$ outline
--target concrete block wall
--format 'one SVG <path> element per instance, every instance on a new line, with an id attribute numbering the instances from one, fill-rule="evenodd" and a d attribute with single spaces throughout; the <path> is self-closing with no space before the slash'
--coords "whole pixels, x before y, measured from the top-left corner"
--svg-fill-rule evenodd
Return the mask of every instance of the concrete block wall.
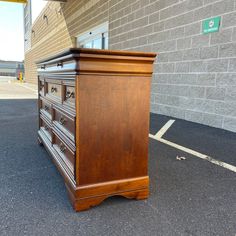
<path id="1" fill-rule="evenodd" d="M 31 36 L 31 49 L 25 53 L 25 69 L 26 67 L 25 77 L 27 82 L 37 83 L 37 72 L 36 61 L 43 59 L 69 48 L 75 46 L 75 37 L 79 34 L 101 23 L 108 21 L 108 0 L 89 0 L 91 1 L 83 0 L 80 1 L 76 0 L 68 0 L 67 3 L 52 2 L 48 2 L 43 10 L 36 20 L 32 28 L 33 32 Z"/>
<path id="2" fill-rule="evenodd" d="M 159 53 L 154 69 L 151 99 L 151 111 L 157 113 L 175 117 L 233 131 L 236 132 L 236 0 L 91 0 L 87 1 L 67 0 L 67 3 L 49 2 L 33 26 L 35 33 L 32 37 L 32 48 L 26 55 L 26 77 L 30 80 L 36 82 L 37 75 L 35 61 L 63 50 L 74 45 L 73 41 L 75 37 L 91 28 L 109 20 L 109 49 L 144 51 L 150 51 Z M 219 32 L 205 35 L 202 34 L 202 20 L 221 15 L 221 26 Z M 48 16 L 47 23 L 43 17 L 43 13 Z"/>
<path id="3" fill-rule="evenodd" d="M 175 117 L 212 126 L 229 130 L 236 132 L 236 0 L 138 0 L 120 1 L 110 0 L 110 48 L 115 49 L 150 51 L 158 52 L 159 56 L 155 64 L 155 72 L 153 78 L 151 101 L 151 111 L 157 113 Z M 202 20 L 216 16 L 221 16 L 221 26 L 219 32 L 205 35 L 202 34 Z"/>

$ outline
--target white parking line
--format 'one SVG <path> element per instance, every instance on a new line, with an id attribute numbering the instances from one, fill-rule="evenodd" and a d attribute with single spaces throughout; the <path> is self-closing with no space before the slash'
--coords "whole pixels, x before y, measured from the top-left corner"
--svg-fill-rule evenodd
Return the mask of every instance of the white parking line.
<path id="1" fill-rule="evenodd" d="M 172 125 L 175 121 L 176 120 L 169 120 L 158 132 L 155 136 L 155 137 L 160 139 Z"/>
<path id="2" fill-rule="evenodd" d="M 22 84 L 16 84 L 18 85 L 25 88 L 30 90 L 36 93 L 37 93 L 37 90 L 29 87 Z"/>
<path id="3" fill-rule="evenodd" d="M 162 137 L 164 134 L 171 126 L 174 122 L 176 120 L 169 120 L 161 129 L 161 130 L 156 133 L 156 135 L 149 134 L 149 137 L 154 139 L 167 145 L 173 147 L 182 151 L 188 153 L 192 155 L 208 161 L 212 163 L 225 168 L 236 173 L 236 167 L 227 163 L 217 160 L 209 156 L 193 150 L 169 141 L 162 138 Z"/>

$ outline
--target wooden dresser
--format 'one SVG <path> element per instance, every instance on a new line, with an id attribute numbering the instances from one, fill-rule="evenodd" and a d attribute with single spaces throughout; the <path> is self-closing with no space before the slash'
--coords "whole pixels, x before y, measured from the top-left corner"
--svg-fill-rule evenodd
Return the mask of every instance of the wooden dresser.
<path id="1" fill-rule="evenodd" d="M 71 203 L 76 211 L 85 210 L 100 203 L 109 196 L 120 195 L 127 198 L 146 199 L 149 193 L 148 160 L 149 111 L 150 105 L 150 89 L 153 66 L 156 54 L 148 53 L 72 48 L 55 56 L 38 62 L 39 110 L 39 129 L 38 133 L 39 141 L 48 151 L 63 177 Z"/>

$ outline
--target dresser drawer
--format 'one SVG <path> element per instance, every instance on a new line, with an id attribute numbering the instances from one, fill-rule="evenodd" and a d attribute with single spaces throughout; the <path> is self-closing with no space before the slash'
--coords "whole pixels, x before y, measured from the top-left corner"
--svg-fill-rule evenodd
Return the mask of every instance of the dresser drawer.
<path id="1" fill-rule="evenodd" d="M 65 104 L 70 106 L 74 108 L 75 106 L 75 88 L 74 86 L 66 85 L 65 86 L 65 95 L 64 102 Z"/>
<path id="2" fill-rule="evenodd" d="M 41 98 L 40 102 L 41 100 L 41 108 L 40 106 L 41 110 L 40 108 L 41 113 L 42 113 L 47 116 L 51 121 L 52 117 L 52 111 L 53 113 L 52 108 L 52 104 L 48 101 L 45 99 L 41 97 L 40 100 Z"/>
<path id="3" fill-rule="evenodd" d="M 50 124 L 47 120 L 43 115 L 40 115 L 40 128 L 50 141 L 52 142 L 52 130 Z"/>
<path id="4" fill-rule="evenodd" d="M 75 152 L 69 148 L 69 147 L 63 139 L 53 131 L 53 146 L 56 151 L 63 160 L 66 165 L 70 170 L 73 175 L 74 175 L 75 157 Z"/>
<path id="5" fill-rule="evenodd" d="M 45 83 L 43 79 L 40 79 L 39 82 L 39 86 L 38 90 L 40 95 L 44 96 L 45 94 Z"/>
<path id="6" fill-rule="evenodd" d="M 52 99 L 61 101 L 62 97 L 62 87 L 60 83 L 60 81 L 57 82 L 59 83 L 55 83 L 47 82 L 47 89 L 46 96 L 50 96 Z"/>
<path id="7" fill-rule="evenodd" d="M 54 109 L 54 117 L 53 124 L 59 129 L 74 142 L 75 142 L 75 117 L 67 113 L 63 112 L 57 108 L 55 106 Z"/>

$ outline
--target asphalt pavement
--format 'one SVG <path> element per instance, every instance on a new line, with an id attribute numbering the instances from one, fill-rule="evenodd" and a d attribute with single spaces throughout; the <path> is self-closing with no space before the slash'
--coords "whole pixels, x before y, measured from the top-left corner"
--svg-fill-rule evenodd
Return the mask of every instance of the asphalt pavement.
<path id="1" fill-rule="evenodd" d="M 23 95 L 21 99 L 0 99 L 0 219 L 0 236 L 25 235 L 54 235 L 61 236 L 84 235 L 109 236 L 113 235 L 174 236 L 206 236 L 210 235 L 225 236 L 236 236 L 236 173 L 173 148 L 150 138 L 149 155 L 150 195 L 148 200 L 140 201 L 130 200 L 120 197 L 113 197 L 105 201 L 100 205 L 87 211 L 78 213 L 74 212 L 69 202 L 63 180 L 44 148 L 37 144 L 37 99 L 25 99 Z M 236 165 L 236 155 L 235 151 L 236 133 L 221 130 L 181 120 L 177 120 L 165 134 L 164 138 L 195 150 L 200 151 L 220 160 Z M 151 114 L 150 133 L 155 134 L 171 117 Z M 183 156 L 187 159 L 180 161 L 176 160 L 176 155 Z"/>

